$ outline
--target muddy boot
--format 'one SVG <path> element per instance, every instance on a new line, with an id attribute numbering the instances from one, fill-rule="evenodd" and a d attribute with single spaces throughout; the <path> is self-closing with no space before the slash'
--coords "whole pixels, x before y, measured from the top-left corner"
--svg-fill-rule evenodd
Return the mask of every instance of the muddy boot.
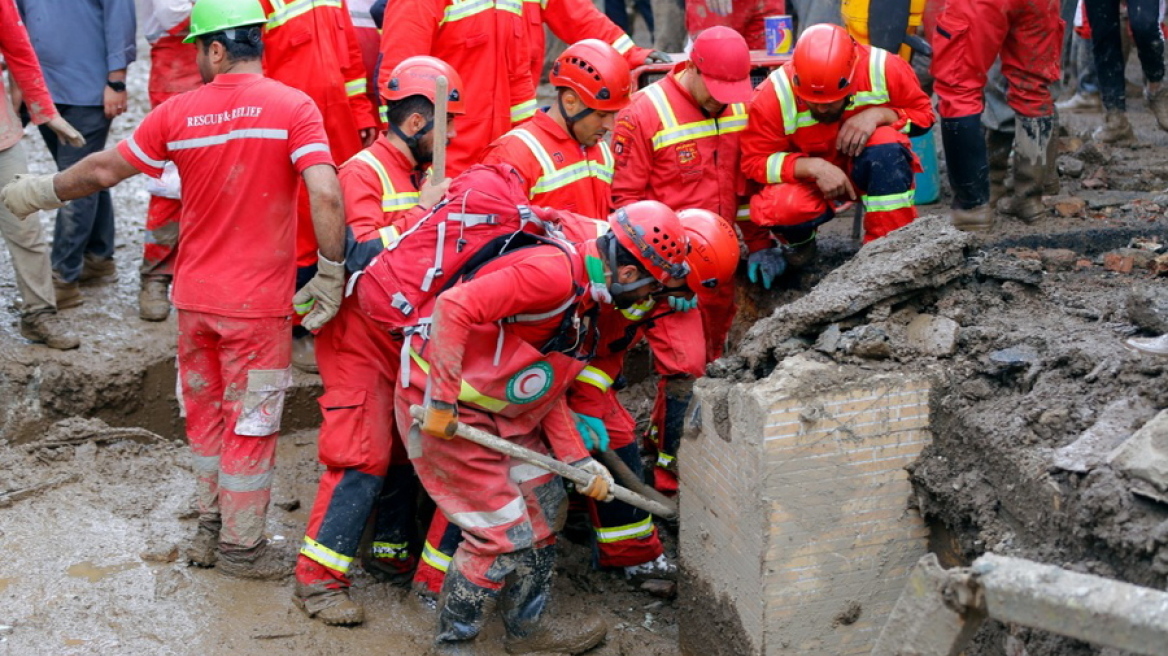
<path id="1" fill-rule="evenodd" d="M 549 600 L 555 560 L 555 546 L 531 549 L 524 560 L 524 566 L 517 568 L 514 579 L 503 593 L 503 617 L 506 634 L 504 645 L 508 654 L 580 654 L 594 647 L 604 640 L 607 634 L 607 625 L 601 618 L 592 616 L 573 617 L 571 621 L 555 621 L 545 617 L 545 611 Z"/>
<path id="2" fill-rule="evenodd" d="M 1013 148 L 1014 137 L 1012 133 L 996 130 L 987 130 L 988 177 L 990 186 L 990 195 L 989 206 L 993 206 L 1009 192 L 1006 183 L 1009 171 L 1010 156 Z"/>
<path id="3" fill-rule="evenodd" d="M 1158 124 L 1162 130 L 1168 131 L 1168 84 L 1155 91 L 1157 92 L 1147 94 L 1147 99 L 1149 107 L 1156 119 Z"/>
<path id="4" fill-rule="evenodd" d="M 470 656 L 477 653 L 474 641 L 493 612 L 499 595 L 499 591 L 481 587 L 469 581 L 452 562 L 447 572 L 439 599 L 438 632 L 435 643 L 435 653 L 447 656 Z"/>
<path id="5" fill-rule="evenodd" d="M 68 350 L 78 348 L 80 343 L 78 338 L 62 326 L 58 320 L 56 310 L 42 310 L 23 315 L 20 322 L 20 331 L 22 336 L 35 343 L 41 343 L 50 348 L 61 350 Z"/>
<path id="6" fill-rule="evenodd" d="M 955 228 L 966 231 L 982 232 L 989 231 L 993 225 L 993 212 L 989 204 L 990 193 L 987 139 L 983 131 L 980 113 L 968 116 L 942 119 L 942 139 L 948 170 L 948 175 L 954 195 L 952 203 L 951 223 Z"/>
<path id="7" fill-rule="evenodd" d="M 1136 138 L 1124 110 L 1106 110 L 1104 124 L 1093 132 L 1092 137 L 1095 142 L 1119 146 L 1131 146 L 1136 144 Z"/>
<path id="8" fill-rule="evenodd" d="M 414 574 L 417 568 L 417 560 L 414 556 L 406 559 L 384 559 L 367 556 L 362 559 L 362 568 L 374 578 L 380 582 L 387 583 L 396 587 L 409 588 L 412 582 Z"/>
<path id="9" fill-rule="evenodd" d="M 1017 116 L 1016 121 L 1015 144 L 1015 183 L 1013 196 L 1005 199 L 998 206 L 999 212 L 1013 216 L 1027 223 L 1034 223 L 1049 212 L 1041 200 L 1047 173 L 1046 160 L 1050 154 L 1049 147 L 1054 138 L 1055 116 L 1027 117 Z"/>
<path id="10" fill-rule="evenodd" d="M 294 565 L 292 557 L 284 550 L 272 545 L 268 540 L 264 539 L 257 545 L 249 549 L 230 549 L 220 548 L 217 567 L 222 573 L 239 578 L 263 580 L 279 580 L 293 573 Z"/>
<path id="11" fill-rule="evenodd" d="M 319 371 L 316 360 L 314 338 L 313 334 L 309 334 L 299 338 L 293 337 L 291 356 L 291 363 L 298 369 L 307 373 L 318 373 Z"/>
<path id="12" fill-rule="evenodd" d="M 1060 123 L 1057 111 L 1052 117 L 1052 132 L 1046 146 L 1044 181 L 1042 195 L 1047 196 L 1055 196 L 1061 192 L 1061 185 L 1058 168 Z"/>
<path id="13" fill-rule="evenodd" d="M 168 317 L 171 310 L 171 304 L 168 296 L 169 280 L 165 278 L 153 277 L 142 277 L 138 299 L 140 319 L 154 322 L 163 321 Z"/>
<path id="14" fill-rule="evenodd" d="M 783 253 L 788 269 L 796 271 L 800 270 L 808 266 L 814 261 L 818 254 L 818 250 L 816 234 L 814 232 L 809 238 L 794 245 L 788 245 L 783 248 Z"/>
<path id="15" fill-rule="evenodd" d="M 102 258 L 86 252 L 83 259 L 83 267 L 78 280 L 79 283 L 90 284 L 94 284 L 113 281 L 116 277 L 116 261 L 112 258 Z"/>
<path id="16" fill-rule="evenodd" d="M 52 275 L 57 309 L 60 310 L 76 307 L 83 303 L 83 299 L 80 291 L 78 282 L 66 282 L 55 270 Z"/>
<path id="17" fill-rule="evenodd" d="M 293 604 L 309 617 L 331 626 L 355 626 L 364 622 L 363 607 L 351 599 L 348 588 L 342 587 L 329 589 L 322 583 L 308 585 L 297 581 L 293 592 Z"/>
<path id="18" fill-rule="evenodd" d="M 214 567 L 218 558 L 218 549 L 221 520 L 217 516 L 205 520 L 201 518 L 195 535 L 185 549 L 185 558 L 190 564 L 201 567 Z"/>

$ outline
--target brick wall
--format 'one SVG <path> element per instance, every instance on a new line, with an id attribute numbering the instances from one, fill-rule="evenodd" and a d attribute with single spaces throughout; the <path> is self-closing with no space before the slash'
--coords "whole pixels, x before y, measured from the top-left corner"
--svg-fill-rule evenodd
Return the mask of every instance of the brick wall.
<path id="1" fill-rule="evenodd" d="M 701 434 L 684 442 L 682 452 L 681 553 L 686 575 L 724 596 L 718 603 L 733 603 L 741 630 L 756 654 L 868 654 L 912 567 L 926 549 L 927 531 L 918 515 L 906 506 L 912 490 L 904 469 L 928 443 L 929 386 L 926 381 L 827 366 L 801 359 L 780 367 L 770 379 L 749 385 L 704 381 L 697 391 L 703 405 Z M 683 649 L 689 653 L 714 653 L 725 637 L 682 630 Z M 698 601 L 693 614 L 702 615 Z"/>

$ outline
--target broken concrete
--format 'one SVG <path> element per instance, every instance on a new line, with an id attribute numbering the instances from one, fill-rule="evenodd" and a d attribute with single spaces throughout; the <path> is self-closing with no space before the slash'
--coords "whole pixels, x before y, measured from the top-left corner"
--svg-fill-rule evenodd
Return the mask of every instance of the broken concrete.
<path id="1" fill-rule="evenodd" d="M 961 275 L 965 265 L 965 249 L 973 243 L 973 237 L 951 227 L 944 216 L 931 216 L 922 218 L 882 239 L 865 245 L 854 258 L 823 278 L 812 293 L 777 309 L 772 316 L 761 320 L 752 326 L 738 352 L 755 362 L 765 359 L 771 350 L 785 340 L 861 313 L 883 301 L 910 296 L 923 290 L 939 287 Z"/>
<path id="2" fill-rule="evenodd" d="M 1051 457 L 1052 466 L 1064 470 L 1085 473 L 1105 463 L 1114 449 L 1130 437 L 1137 427 L 1144 423 L 1154 414 L 1155 410 L 1148 401 L 1139 397 L 1130 397 L 1117 400 L 1104 408 L 1097 420 L 1072 443 L 1056 450 Z"/>
<path id="3" fill-rule="evenodd" d="M 1168 493 L 1168 410 L 1162 410 L 1108 456 L 1107 461 L 1113 468 L 1131 478 L 1145 481 L 1162 494 Z"/>

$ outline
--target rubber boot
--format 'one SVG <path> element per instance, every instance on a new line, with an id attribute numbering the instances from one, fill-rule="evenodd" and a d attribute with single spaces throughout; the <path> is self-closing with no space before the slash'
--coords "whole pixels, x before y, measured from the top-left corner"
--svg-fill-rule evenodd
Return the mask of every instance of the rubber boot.
<path id="1" fill-rule="evenodd" d="M 458 569 L 453 561 L 446 574 L 439 599 L 438 630 L 435 645 L 435 653 L 447 656 L 468 656 L 477 653 L 473 643 L 493 611 L 500 591 L 479 586 L 468 580 Z"/>
<path id="2" fill-rule="evenodd" d="M 1061 185 L 1058 168 L 1060 123 L 1057 110 L 1052 116 L 1052 130 L 1051 135 L 1046 145 L 1045 174 L 1044 176 L 1043 195 L 1048 196 L 1058 195 L 1061 191 Z"/>
<path id="3" fill-rule="evenodd" d="M 508 654 L 580 654 L 598 645 L 607 636 L 607 626 L 601 618 L 593 616 L 573 616 L 571 622 L 555 622 L 544 617 L 549 598 L 555 561 L 555 545 L 529 550 L 517 568 L 513 580 L 505 590 L 503 600 L 503 617 L 506 634 L 504 645 Z"/>
<path id="4" fill-rule="evenodd" d="M 218 553 L 219 537 L 222 523 L 219 515 L 201 517 L 195 535 L 189 543 L 185 546 L 184 553 L 185 560 L 190 564 L 200 567 L 213 567 L 218 559 Z"/>
<path id="5" fill-rule="evenodd" d="M 663 391 L 665 396 L 665 407 L 661 438 L 658 445 L 658 456 L 654 470 L 654 488 L 664 494 L 673 495 L 678 492 L 677 466 L 676 459 L 684 429 L 684 420 L 692 399 L 694 379 L 687 376 L 682 378 L 673 378 L 666 381 Z"/>
<path id="6" fill-rule="evenodd" d="M 986 131 L 987 141 L 988 167 L 988 175 L 990 187 L 989 198 L 989 204 L 994 207 L 1001 198 L 1005 197 L 1009 191 L 1006 183 L 1009 171 L 1010 156 L 1013 149 L 1014 135 L 1009 132 L 991 129 Z"/>
<path id="7" fill-rule="evenodd" d="M 955 228 L 966 231 L 983 232 L 990 230 L 993 225 L 993 213 L 990 205 L 989 170 L 986 136 L 983 131 L 980 114 L 953 118 L 942 118 L 942 139 L 948 170 L 948 175 L 954 195 L 952 204 L 951 223 Z"/>
<path id="8" fill-rule="evenodd" d="M 163 321 L 170 315 L 171 305 L 168 293 L 170 282 L 170 276 L 142 276 L 140 284 L 140 289 L 138 298 L 140 319 L 154 322 Z"/>
<path id="9" fill-rule="evenodd" d="M 1048 211 L 1042 201 L 1042 194 L 1046 180 L 1047 170 L 1046 162 L 1049 156 L 1051 143 L 1054 139 L 1055 116 L 1043 117 L 1017 117 L 1015 137 L 1015 183 L 1013 196 L 1002 201 L 998 208 L 1000 212 L 1013 216 L 1027 223 L 1033 223 L 1041 219 Z"/>
<path id="10" fill-rule="evenodd" d="M 283 546 L 277 546 L 264 539 L 254 547 L 247 549 L 233 549 L 220 545 L 217 568 L 220 572 L 237 578 L 263 580 L 279 580 L 294 573 L 294 557 Z"/>
<path id="11" fill-rule="evenodd" d="M 1159 126 L 1162 130 L 1168 131 L 1168 85 L 1164 85 L 1154 93 L 1146 93 L 1147 100 L 1151 111 L 1156 119 Z"/>

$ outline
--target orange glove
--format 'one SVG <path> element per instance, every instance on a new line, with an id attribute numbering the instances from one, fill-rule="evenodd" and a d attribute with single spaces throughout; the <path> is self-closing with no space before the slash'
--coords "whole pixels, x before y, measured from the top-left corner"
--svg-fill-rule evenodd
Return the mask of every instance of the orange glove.
<path id="1" fill-rule="evenodd" d="M 582 494 L 601 502 L 608 502 L 613 500 L 612 488 L 614 484 L 614 480 L 610 472 L 600 463 L 590 457 L 571 464 L 594 476 L 587 487 L 577 489 Z"/>
<path id="2" fill-rule="evenodd" d="M 444 439 L 453 439 L 458 425 L 457 405 L 439 401 L 431 401 L 425 409 L 425 414 L 421 426 L 422 432 L 432 436 Z"/>

